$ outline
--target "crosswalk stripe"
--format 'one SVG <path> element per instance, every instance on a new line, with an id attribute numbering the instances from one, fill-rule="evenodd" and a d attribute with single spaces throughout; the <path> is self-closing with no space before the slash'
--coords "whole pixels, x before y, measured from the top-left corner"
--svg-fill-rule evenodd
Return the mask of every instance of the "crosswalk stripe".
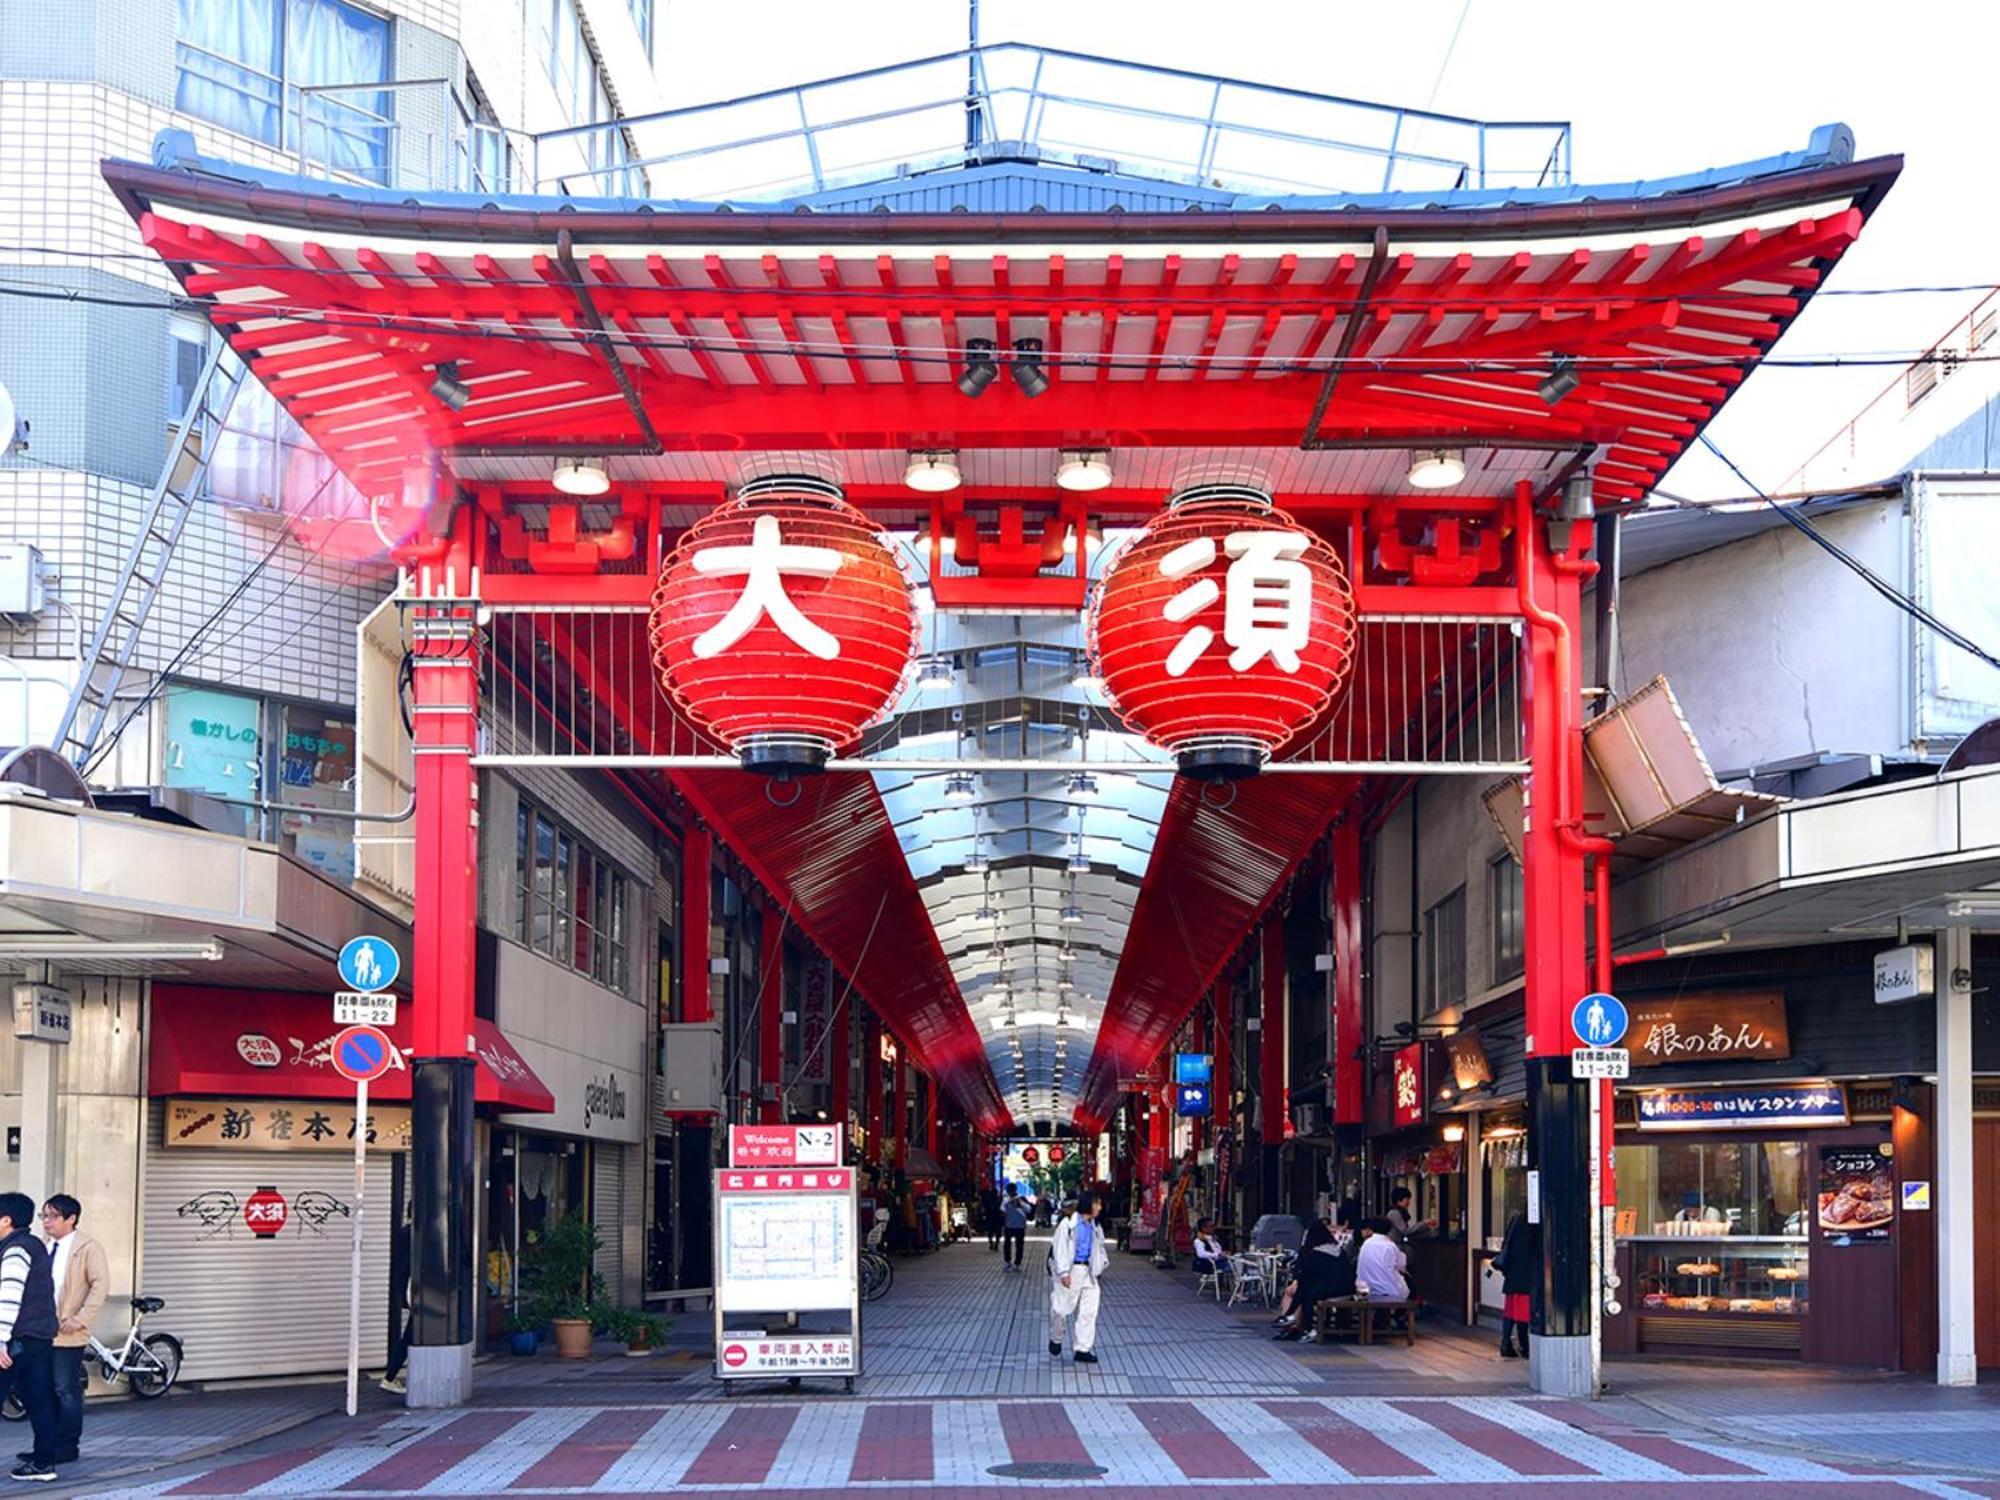
<path id="1" fill-rule="evenodd" d="M 730 1414 L 683 1475 L 683 1484 L 761 1485 L 768 1475 L 799 1413 L 796 1406 L 741 1407 Z"/>
<path id="2" fill-rule="evenodd" d="M 1262 1479 L 1270 1476 L 1191 1402 L 1134 1402 L 1129 1404 L 1154 1440 L 1188 1479 Z"/>
<path id="3" fill-rule="evenodd" d="M 406 1492 L 422 1489 L 521 1421 L 525 1414 L 518 1411 L 477 1411 L 460 1416 L 345 1482 L 343 1490 Z"/>
<path id="4" fill-rule="evenodd" d="M 867 1408 L 848 1475 L 849 1482 L 884 1480 L 931 1480 L 934 1476 L 931 1411 L 928 1406 L 906 1405 L 880 1405 Z"/>
<path id="5" fill-rule="evenodd" d="M 1305 1440 L 1355 1478 L 1413 1477 L 1430 1475 L 1432 1471 L 1378 1437 L 1354 1424 L 1320 1401 L 1264 1401 L 1262 1407 L 1288 1425 Z"/>
<path id="6" fill-rule="evenodd" d="M 587 1487 L 595 1484 L 654 1424 L 655 1414 L 644 1409 L 600 1410 L 570 1432 L 511 1480 L 510 1488 Z"/>

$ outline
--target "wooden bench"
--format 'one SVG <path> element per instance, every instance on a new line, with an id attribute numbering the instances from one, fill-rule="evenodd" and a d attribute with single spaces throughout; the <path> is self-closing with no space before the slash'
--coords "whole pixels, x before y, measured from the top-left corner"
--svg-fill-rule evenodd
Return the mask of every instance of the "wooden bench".
<path id="1" fill-rule="evenodd" d="M 1344 1297 L 1320 1299 L 1314 1310 L 1317 1341 L 1324 1342 L 1352 1333 L 1362 1345 L 1371 1345 L 1380 1337 L 1391 1339 L 1400 1337 L 1406 1346 L 1414 1346 L 1418 1305 L 1414 1300 L 1393 1301 L 1377 1298 Z M 1388 1316 L 1387 1326 L 1378 1326 L 1379 1314 Z"/>

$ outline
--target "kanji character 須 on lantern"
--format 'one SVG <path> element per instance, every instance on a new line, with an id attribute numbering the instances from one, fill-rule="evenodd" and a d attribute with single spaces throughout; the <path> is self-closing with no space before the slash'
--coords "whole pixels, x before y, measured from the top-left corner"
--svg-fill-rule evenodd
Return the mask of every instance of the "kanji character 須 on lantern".
<path id="1" fill-rule="evenodd" d="M 1088 626 L 1093 668 L 1125 724 L 1177 757 L 1182 774 L 1208 779 L 1250 776 L 1299 732 L 1321 716 L 1346 684 L 1357 635 L 1353 596 L 1337 556 L 1325 541 L 1273 506 L 1269 495 L 1245 485 L 1207 485 L 1178 494 L 1114 559 L 1091 603 Z"/>
<path id="2" fill-rule="evenodd" d="M 732 749 L 747 769 L 785 774 L 818 769 L 894 707 L 913 660 L 917 620 L 907 578 L 876 527 L 823 479 L 757 479 L 686 532 L 667 562 L 652 601 L 650 632 L 654 661 L 664 688 L 690 720 Z"/>

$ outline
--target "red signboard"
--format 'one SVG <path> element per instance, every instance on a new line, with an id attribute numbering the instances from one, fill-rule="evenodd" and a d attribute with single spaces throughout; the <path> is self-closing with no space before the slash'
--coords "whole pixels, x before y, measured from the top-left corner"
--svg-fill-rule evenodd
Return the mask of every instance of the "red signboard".
<path id="1" fill-rule="evenodd" d="M 1425 1115 L 1423 1043 L 1413 1043 L 1398 1050 L 1393 1056 L 1393 1121 L 1399 1127 L 1421 1123 Z"/>
<path id="2" fill-rule="evenodd" d="M 734 1125 L 730 1126 L 729 1163 L 731 1167 L 828 1167 L 842 1164 L 840 1127 L 827 1125 Z"/>

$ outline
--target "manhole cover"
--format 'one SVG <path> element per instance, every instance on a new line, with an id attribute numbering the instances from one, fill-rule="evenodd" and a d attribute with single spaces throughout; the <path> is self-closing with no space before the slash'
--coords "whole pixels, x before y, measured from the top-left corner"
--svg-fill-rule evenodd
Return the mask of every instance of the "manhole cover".
<path id="1" fill-rule="evenodd" d="M 1070 1480 L 1100 1477 L 1107 1472 L 1106 1467 L 1078 1462 L 1042 1461 L 1027 1461 L 1002 1464 L 989 1467 L 987 1472 L 998 1477 L 1037 1480 Z"/>

